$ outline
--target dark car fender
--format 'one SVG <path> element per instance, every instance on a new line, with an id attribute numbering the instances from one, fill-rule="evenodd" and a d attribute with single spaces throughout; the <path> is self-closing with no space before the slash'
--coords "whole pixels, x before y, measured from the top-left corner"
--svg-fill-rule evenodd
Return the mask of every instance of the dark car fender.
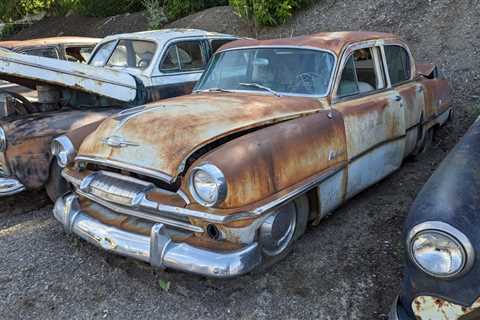
<path id="1" fill-rule="evenodd" d="M 480 289 L 478 284 L 480 280 L 480 234 L 479 230 L 480 222 L 480 117 L 471 127 L 467 133 L 443 161 L 430 178 L 416 198 L 411 208 L 405 224 L 404 237 L 406 242 L 409 233 L 413 227 L 422 223 L 432 221 L 438 221 L 449 224 L 463 233 L 470 241 L 473 247 L 476 258 L 471 269 L 458 277 L 450 279 L 441 279 L 430 276 L 419 269 L 408 256 L 406 260 L 406 264 L 400 299 L 401 304 L 414 319 L 411 308 L 412 302 L 417 296 L 433 296 L 467 307 L 471 305 L 480 295 Z"/>

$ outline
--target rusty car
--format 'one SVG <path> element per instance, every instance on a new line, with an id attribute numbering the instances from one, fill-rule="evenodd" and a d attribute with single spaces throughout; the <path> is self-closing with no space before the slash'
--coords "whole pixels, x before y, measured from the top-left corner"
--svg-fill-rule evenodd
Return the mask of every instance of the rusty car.
<path id="1" fill-rule="evenodd" d="M 480 117 L 471 127 L 462 139 L 446 157 L 425 184 L 412 205 L 405 223 L 404 236 L 406 255 L 401 294 L 393 305 L 390 316 L 391 320 L 430 319 L 461 320 L 480 319 L 480 291 L 479 287 L 480 265 L 478 258 L 480 251 L 480 234 L 477 228 L 480 222 L 480 199 L 478 190 L 480 189 Z"/>
<path id="2" fill-rule="evenodd" d="M 36 91 L 37 96 L 34 100 L 14 92 L 9 92 L 10 97 L 0 111 L 0 196 L 13 195 L 26 189 L 34 190 L 46 187 L 49 198 L 56 199 L 63 190 L 64 184 L 60 176 L 60 170 L 50 153 L 50 141 L 57 136 L 98 122 L 107 116 L 129 107 L 140 105 L 148 102 L 191 92 L 193 85 L 199 78 L 212 54 L 219 46 L 237 38 L 233 36 L 191 29 L 164 29 L 164 30 L 109 36 L 102 40 L 93 51 L 88 64 L 83 64 L 37 56 L 31 56 L 0 49 L 0 79 L 21 85 Z"/>
<path id="3" fill-rule="evenodd" d="M 73 191 L 58 198 L 54 206 L 53 214 L 66 230 L 105 250 L 144 261 L 155 267 L 175 269 L 213 277 L 231 277 L 266 268 L 287 255 L 295 241 L 304 233 L 308 223 L 316 223 L 346 201 L 399 168 L 404 158 L 424 150 L 434 128 L 443 125 L 452 113 L 448 100 L 448 82 L 439 78 L 434 65 L 416 65 L 406 43 L 393 34 L 369 32 L 333 32 L 286 39 L 264 40 L 237 40 L 221 47 L 191 94 L 125 110 L 104 120 L 93 132 L 85 131 L 77 148 L 71 148 L 76 143 L 66 135 L 54 141 L 54 153 L 62 157 L 65 168 L 61 175 L 73 186 Z"/>

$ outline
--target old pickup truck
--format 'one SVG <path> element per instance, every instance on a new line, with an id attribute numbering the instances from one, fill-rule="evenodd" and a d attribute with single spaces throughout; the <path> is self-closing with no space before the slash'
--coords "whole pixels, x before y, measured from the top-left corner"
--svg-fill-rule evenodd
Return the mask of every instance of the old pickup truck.
<path id="1" fill-rule="evenodd" d="M 87 65 L 37 56 L 24 55 L 0 49 L 0 79 L 21 85 L 37 92 L 37 97 L 34 101 L 14 92 L 9 92 L 11 97 L 0 113 L 0 196 L 11 195 L 27 189 L 32 190 L 46 187 L 49 196 L 54 200 L 62 190 L 63 185 L 59 175 L 59 170 L 50 153 L 50 142 L 54 137 L 87 125 L 91 125 L 122 109 L 161 99 L 189 93 L 200 76 L 213 52 L 221 45 L 237 38 L 232 36 L 189 29 L 167 29 L 163 30 L 111 36 L 102 40 L 94 50 Z"/>
<path id="2" fill-rule="evenodd" d="M 126 110 L 106 119 L 74 149 L 68 135 L 55 142 L 55 150 L 64 160 L 63 177 L 72 184 L 74 191 L 58 198 L 54 207 L 54 216 L 70 232 L 106 250 L 145 261 L 156 267 L 176 269 L 214 277 L 230 277 L 240 275 L 257 268 L 262 269 L 285 257 L 295 240 L 303 234 L 309 222 L 317 222 L 349 199 L 399 168 L 404 158 L 423 149 L 433 129 L 445 123 L 453 110 L 448 105 L 447 81 L 437 78 L 434 66 L 416 66 L 406 43 L 393 34 L 362 32 L 338 32 L 275 40 L 240 40 L 224 45 L 216 54 L 192 94 Z"/>
<path id="3" fill-rule="evenodd" d="M 390 320 L 471 320 L 480 318 L 480 265 L 478 257 L 480 253 L 480 234 L 477 229 L 480 222 L 480 117 L 455 147 L 441 163 L 416 197 L 405 223 L 404 240 L 407 255 L 401 294 L 393 306 L 390 316 Z"/>

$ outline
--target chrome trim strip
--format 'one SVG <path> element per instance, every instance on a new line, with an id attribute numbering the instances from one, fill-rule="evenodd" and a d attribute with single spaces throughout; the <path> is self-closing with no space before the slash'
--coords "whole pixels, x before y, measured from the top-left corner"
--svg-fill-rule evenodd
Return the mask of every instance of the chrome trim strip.
<path id="1" fill-rule="evenodd" d="M 307 184 L 305 184 L 295 189 L 283 196 L 277 199 L 262 206 L 251 211 L 250 212 L 252 216 L 258 216 L 264 213 L 282 205 L 299 195 L 315 187 L 323 181 L 334 175 L 346 167 L 346 162 L 342 162 L 333 167 L 328 169 L 328 171 L 321 174 Z"/>
<path id="2" fill-rule="evenodd" d="M 75 192 L 79 195 L 84 197 L 115 212 L 140 218 L 151 221 L 168 225 L 190 231 L 199 233 L 203 233 L 204 231 L 202 227 L 195 226 L 188 223 L 157 216 L 157 215 L 140 211 L 138 209 L 134 210 L 130 209 L 111 203 L 93 195 L 89 194 L 77 189 Z"/>
<path id="3" fill-rule="evenodd" d="M 420 270 L 436 278 L 447 278 L 449 279 L 457 277 L 469 271 L 473 266 L 475 259 L 475 251 L 471 242 L 468 237 L 464 235 L 461 231 L 449 224 L 441 221 L 427 221 L 412 227 L 407 236 L 406 246 L 409 258 Z M 444 235 L 452 237 L 459 242 L 465 251 L 465 259 L 463 267 L 457 272 L 451 275 L 443 276 L 430 273 L 417 263 L 417 262 L 414 258 L 412 250 L 412 242 L 417 235 L 427 231 L 443 233 Z"/>
<path id="4" fill-rule="evenodd" d="M 226 278 L 242 275 L 251 271 L 263 261 L 259 245 L 255 242 L 241 249 L 227 252 L 221 252 L 200 248 L 181 242 L 173 242 L 167 233 L 163 224 L 157 224 L 152 227 L 150 236 L 147 236 L 125 231 L 105 224 L 91 217 L 80 209 L 77 195 L 70 194 L 57 199 L 53 211 L 53 215 L 64 227 L 67 233 L 73 233 L 90 243 L 107 251 L 148 262 L 154 267 L 169 268 L 211 277 Z"/>
<path id="5" fill-rule="evenodd" d="M 113 167 L 118 169 L 122 169 L 154 178 L 159 179 L 167 183 L 173 183 L 174 178 L 169 175 L 153 170 L 144 168 L 140 168 L 137 166 L 114 160 L 110 160 L 93 157 L 83 156 L 77 156 L 74 161 L 84 161 L 100 165 L 104 165 Z"/>
<path id="6" fill-rule="evenodd" d="M 347 163 L 342 162 L 324 172 L 308 183 L 298 187 L 279 198 L 270 202 L 251 211 L 241 212 L 229 215 L 220 215 L 207 212 L 172 206 L 154 202 L 145 199 L 139 203 L 139 206 L 178 216 L 201 219 L 209 222 L 222 224 L 231 222 L 259 217 L 263 214 L 280 206 L 310 189 L 315 187 L 325 180 L 329 178 L 345 168 Z M 77 189 L 77 193 L 115 211 L 122 210 L 126 214 L 135 216 L 139 212 L 134 210 L 123 208 Z M 142 212 L 140 212 L 140 218 L 155 221 L 149 217 L 159 218 L 158 216 Z M 61 173 L 67 180 L 79 186 L 82 182 L 75 178 L 71 179 L 68 175 Z M 156 207 L 151 205 L 156 203 Z M 201 231 L 194 232 L 203 232 L 203 228 Z"/>
<path id="7" fill-rule="evenodd" d="M 11 178 L 0 178 L 0 197 L 8 196 L 16 194 L 25 190 L 25 186 L 22 183 L 15 179 Z"/>

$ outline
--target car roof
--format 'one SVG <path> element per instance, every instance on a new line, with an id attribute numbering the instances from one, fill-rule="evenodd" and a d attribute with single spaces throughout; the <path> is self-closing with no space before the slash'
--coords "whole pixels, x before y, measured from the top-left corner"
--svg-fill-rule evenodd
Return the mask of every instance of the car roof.
<path id="1" fill-rule="evenodd" d="M 118 34 L 105 37 L 102 42 L 105 42 L 118 39 L 129 39 L 148 40 L 156 42 L 164 42 L 175 38 L 190 37 L 208 36 L 215 37 L 221 37 L 238 38 L 231 35 L 212 32 L 196 29 L 182 29 L 176 28 L 174 29 L 165 29 L 149 31 L 130 33 Z"/>
<path id="2" fill-rule="evenodd" d="M 289 38 L 273 39 L 266 40 L 244 39 L 231 42 L 226 44 L 221 47 L 220 51 L 237 48 L 261 46 L 283 46 L 306 47 L 328 50 L 339 56 L 344 47 L 352 43 L 371 40 L 390 39 L 396 39 L 400 40 L 398 36 L 390 33 L 353 31 L 345 31 L 343 32 L 327 32 L 317 33 L 310 35 Z"/>
<path id="3" fill-rule="evenodd" d="M 15 49 L 27 47 L 42 46 L 54 45 L 63 44 L 71 44 L 90 45 L 94 45 L 100 41 L 100 38 L 81 37 L 67 36 L 61 37 L 39 38 L 38 39 L 22 40 L 0 41 L 0 47 L 11 49 Z"/>

